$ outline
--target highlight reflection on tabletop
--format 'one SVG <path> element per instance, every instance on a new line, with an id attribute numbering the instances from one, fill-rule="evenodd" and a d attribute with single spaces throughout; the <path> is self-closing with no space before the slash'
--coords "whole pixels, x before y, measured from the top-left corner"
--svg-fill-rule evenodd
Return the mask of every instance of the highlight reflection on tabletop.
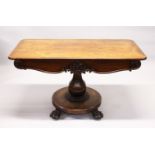
<path id="1" fill-rule="evenodd" d="M 146 59 L 146 57 L 139 47 L 136 45 L 134 41 L 125 39 L 116 39 L 118 40 L 110 39 L 78 39 L 25 39 L 20 42 L 10 55 L 9 58 L 14 60 L 15 59 L 136 59 L 141 60 Z"/>

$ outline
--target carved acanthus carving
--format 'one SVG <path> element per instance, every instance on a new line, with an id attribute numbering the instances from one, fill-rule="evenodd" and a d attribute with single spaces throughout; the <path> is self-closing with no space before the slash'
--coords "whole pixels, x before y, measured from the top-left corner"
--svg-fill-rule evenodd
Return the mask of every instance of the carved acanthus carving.
<path id="1" fill-rule="evenodd" d="M 73 62 L 68 65 L 69 66 L 64 67 L 64 71 L 67 72 L 67 71 L 72 73 L 77 72 L 77 71 L 82 73 L 89 72 L 93 71 L 93 69 L 91 68 L 86 64 L 80 61 L 73 61 Z"/>

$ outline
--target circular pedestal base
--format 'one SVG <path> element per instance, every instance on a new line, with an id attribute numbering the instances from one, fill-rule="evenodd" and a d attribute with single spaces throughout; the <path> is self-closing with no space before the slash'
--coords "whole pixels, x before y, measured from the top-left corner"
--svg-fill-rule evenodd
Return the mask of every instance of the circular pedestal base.
<path id="1" fill-rule="evenodd" d="M 103 114 L 97 110 L 101 103 L 101 97 L 99 93 L 93 89 L 88 87 L 86 89 L 86 95 L 84 96 L 80 99 L 79 96 L 76 100 L 76 97 L 73 98 L 69 96 L 68 89 L 68 87 L 64 87 L 66 88 L 62 88 L 55 92 L 52 98 L 52 102 L 56 109 L 56 110 L 52 112 L 50 116 L 55 119 L 59 119 L 61 112 L 65 112 L 65 113 L 77 115 L 78 114 L 84 114 L 89 113 L 91 112 L 93 117 L 96 119 L 101 119 L 103 116 Z"/>

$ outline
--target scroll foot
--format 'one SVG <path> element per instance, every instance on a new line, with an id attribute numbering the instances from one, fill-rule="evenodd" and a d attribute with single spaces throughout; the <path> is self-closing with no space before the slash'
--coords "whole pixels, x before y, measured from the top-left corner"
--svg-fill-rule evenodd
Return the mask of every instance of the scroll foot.
<path id="1" fill-rule="evenodd" d="M 102 118 L 103 118 L 103 113 L 101 111 L 95 110 L 93 112 L 92 110 L 92 115 L 94 119 L 99 120 Z"/>
<path id="2" fill-rule="evenodd" d="M 61 111 L 57 109 L 53 111 L 52 112 L 50 115 L 50 117 L 56 120 L 58 120 L 59 119 L 61 115 Z"/>

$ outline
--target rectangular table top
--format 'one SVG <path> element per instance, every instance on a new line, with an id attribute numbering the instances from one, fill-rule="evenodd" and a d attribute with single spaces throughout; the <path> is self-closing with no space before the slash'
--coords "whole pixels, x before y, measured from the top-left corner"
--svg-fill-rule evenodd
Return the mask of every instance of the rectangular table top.
<path id="1" fill-rule="evenodd" d="M 122 39 L 123 40 L 97 39 L 42 39 L 44 40 L 38 39 L 26 39 L 21 41 L 9 56 L 9 58 L 14 60 L 17 59 L 134 59 L 141 60 L 146 59 L 145 55 L 141 50 L 135 43 L 135 41 Z"/>

